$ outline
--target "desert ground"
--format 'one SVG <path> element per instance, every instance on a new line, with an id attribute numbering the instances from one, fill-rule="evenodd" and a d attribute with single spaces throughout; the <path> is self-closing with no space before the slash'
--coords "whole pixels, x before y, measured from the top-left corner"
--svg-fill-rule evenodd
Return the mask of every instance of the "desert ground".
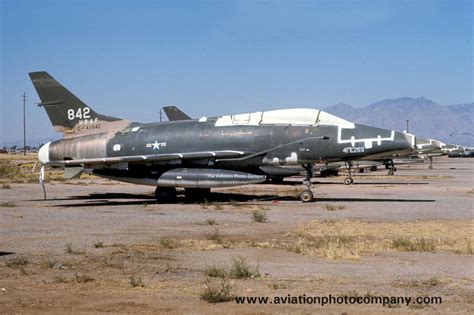
<path id="1" fill-rule="evenodd" d="M 2 157 L 0 184 L 0 308 L 3 312 L 65 312 L 222 313 L 336 313 L 360 314 L 373 313 L 474 313 L 474 159 L 435 158 L 434 170 L 428 170 L 428 163 L 399 166 L 395 176 L 387 176 L 385 171 L 356 174 L 354 185 L 342 185 L 342 177 L 314 178 L 315 202 L 302 204 L 296 196 L 302 188 L 294 178 L 286 185 L 257 185 L 213 190 L 210 200 L 191 202 L 182 197 L 176 204 L 156 204 L 152 187 L 120 183 L 91 177 L 64 182 L 59 174 L 48 172 L 46 187 L 48 200 L 44 200 L 41 186 L 36 183 L 37 174 L 28 174 L 34 160 L 21 157 L 14 159 Z M 442 303 L 342 304 L 237 304 L 234 296 L 288 297 L 303 296 L 390 297 L 442 297 Z M 12 172 L 14 166 L 22 172 Z"/>

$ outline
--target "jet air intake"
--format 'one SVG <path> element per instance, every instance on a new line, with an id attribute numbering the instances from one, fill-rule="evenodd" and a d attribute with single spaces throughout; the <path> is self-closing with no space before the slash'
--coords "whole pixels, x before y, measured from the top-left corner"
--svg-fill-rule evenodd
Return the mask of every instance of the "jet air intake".
<path id="1" fill-rule="evenodd" d="M 159 187 L 169 187 L 192 188 L 207 188 L 228 187 L 240 185 L 263 183 L 266 179 L 266 176 L 236 171 L 217 169 L 201 169 L 179 168 L 167 171 L 160 176 L 157 182 Z"/>

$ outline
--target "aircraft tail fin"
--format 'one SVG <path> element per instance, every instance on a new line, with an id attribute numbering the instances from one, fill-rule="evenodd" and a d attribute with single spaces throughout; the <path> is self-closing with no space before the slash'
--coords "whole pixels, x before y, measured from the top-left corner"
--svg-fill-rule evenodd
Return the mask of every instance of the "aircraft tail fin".
<path id="1" fill-rule="evenodd" d="M 178 107 L 174 106 L 166 106 L 168 107 L 163 107 L 163 109 L 165 112 L 166 116 L 167 116 L 169 121 L 189 120 L 193 119 L 192 118 L 180 110 Z"/>
<path id="2" fill-rule="evenodd" d="M 52 124 L 57 132 L 64 132 L 64 137 L 73 137 L 88 134 L 104 132 L 109 130 L 120 129 L 125 127 L 131 123 L 129 121 L 96 113 L 92 108 L 84 103 L 67 89 L 46 72 L 43 71 L 39 72 L 33 72 L 29 73 L 30 78 L 41 101 L 39 106 L 44 107 Z"/>

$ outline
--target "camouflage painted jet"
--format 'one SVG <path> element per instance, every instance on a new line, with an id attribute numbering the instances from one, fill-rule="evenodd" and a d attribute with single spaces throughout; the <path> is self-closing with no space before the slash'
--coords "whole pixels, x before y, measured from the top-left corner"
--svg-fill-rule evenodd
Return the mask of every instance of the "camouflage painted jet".
<path id="1" fill-rule="evenodd" d="M 354 182 L 352 176 L 355 169 L 377 168 L 378 165 L 384 165 L 387 170 L 388 168 L 388 175 L 394 175 L 396 170 L 395 164 L 404 163 L 417 163 L 421 161 L 417 159 L 413 159 L 402 161 L 396 158 L 400 156 L 399 152 L 388 152 L 386 156 L 380 156 L 380 160 L 373 161 L 367 160 L 355 160 L 357 161 L 348 160 L 346 156 L 341 156 L 342 160 L 338 161 L 319 163 L 314 164 L 315 169 L 319 170 L 322 177 L 337 174 L 340 169 L 346 170 L 348 174 L 343 181 L 344 185 L 349 185 Z M 167 107 L 163 107 L 165 113 L 170 121 L 187 120 L 193 119 L 175 106 L 169 106 Z M 294 167 L 294 165 L 286 168 L 293 170 L 295 175 L 301 174 L 304 169 Z M 415 151 L 411 151 L 406 154 L 412 155 Z M 418 138 L 415 138 L 416 144 L 418 144 Z"/>
<path id="2" fill-rule="evenodd" d="M 397 170 L 396 165 L 418 163 L 423 162 L 423 158 L 428 158 L 430 162 L 429 169 L 433 169 L 432 160 L 434 156 L 440 156 L 446 154 L 442 150 L 442 143 L 439 141 L 431 139 L 425 139 L 416 137 L 415 142 L 415 150 L 405 155 L 401 154 L 396 154 L 388 155 L 378 160 L 371 161 L 357 160 L 355 161 L 331 162 L 316 166 L 321 170 L 321 173 L 325 172 L 327 174 L 337 174 L 338 170 L 345 169 L 348 173 L 343 182 L 344 184 L 349 185 L 353 183 L 353 169 L 377 168 L 380 165 L 385 165 L 385 168 L 388 169 L 388 175 L 393 176 Z"/>
<path id="3" fill-rule="evenodd" d="M 70 92 L 46 72 L 34 72 L 29 75 L 45 109 L 56 131 L 64 133 L 63 139 L 46 143 L 39 151 L 39 160 L 45 165 L 64 167 L 65 178 L 74 178 L 84 172 L 107 178 L 126 182 L 156 186 L 155 194 L 159 201 L 173 201 L 176 197 L 176 187 L 184 188 L 187 195 L 194 196 L 209 193 L 211 188 L 261 183 L 273 178 L 289 176 L 285 165 L 301 165 L 306 169 L 305 190 L 301 192 L 300 198 L 304 203 L 313 200 L 313 194 L 310 188 L 313 175 L 313 164 L 318 161 L 358 160 L 363 157 L 372 159 L 392 153 L 410 153 L 415 146 L 415 136 L 407 134 L 356 124 L 316 109 L 285 109 L 189 120 L 152 123 L 139 123 L 99 114 Z"/>

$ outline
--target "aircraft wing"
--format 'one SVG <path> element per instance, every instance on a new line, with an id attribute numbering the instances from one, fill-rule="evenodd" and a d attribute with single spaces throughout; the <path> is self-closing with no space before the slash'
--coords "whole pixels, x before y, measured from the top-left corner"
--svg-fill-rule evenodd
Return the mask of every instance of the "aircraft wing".
<path id="1" fill-rule="evenodd" d="M 192 152 L 156 154 L 112 157 L 96 158 L 86 159 L 88 158 L 59 161 L 51 161 L 46 164 L 56 166 L 72 166 L 102 164 L 109 165 L 126 162 L 141 163 L 160 161 L 164 162 L 178 160 L 193 160 L 212 158 L 217 162 L 230 161 L 242 161 L 264 155 L 272 151 L 276 150 L 299 143 L 321 139 L 326 140 L 330 138 L 326 136 L 317 136 L 298 140 L 285 144 L 276 146 L 269 149 L 254 153 L 255 152 L 249 152 L 229 150 Z"/>
<path id="2" fill-rule="evenodd" d="M 166 106 L 168 107 L 163 107 L 163 109 L 169 121 L 189 120 L 193 119 L 178 108 L 179 107 L 173 106 Z"/>
<path id="3" fill-rule="evenodd" d="M 212 158 L 226 159 L 227 158 L 236 158 L 244 156 L 246 152 L 227 150 L 221 151 L 213 151 L 195 152 L 179 153 L 161 154 L 143 155 L 127 156 L 113 157 L 82 159 L 78 159 L 59 161 L 52 161 L 47 164 L 57 166 L 72 166 L 85 165 L 104 164 L 108 165 L 127 162 L 136 162 L 134 163 L 161 161 L 186 160 Z"/>

